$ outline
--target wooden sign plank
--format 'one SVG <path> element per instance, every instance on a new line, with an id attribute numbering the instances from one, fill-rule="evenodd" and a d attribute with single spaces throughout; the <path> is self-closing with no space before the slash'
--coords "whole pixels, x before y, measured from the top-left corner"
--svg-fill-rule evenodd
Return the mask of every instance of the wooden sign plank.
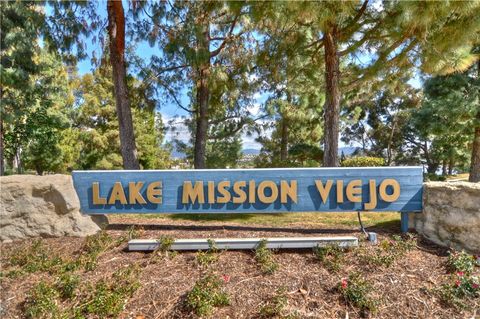
<path id="1" fill-rule="evenodd" d="M 364 167 L 362 168 L 316 168 L 183 170 L 95 171 L 76 171 L 72 173 L 74 185 L 80 200 L 82 212 L 86 214 L 129 213 L 261 213 L 307 212 L 383 211 L 394 211 L 407 212 L 420 211 L 422 207 L 422 167 Z"/>

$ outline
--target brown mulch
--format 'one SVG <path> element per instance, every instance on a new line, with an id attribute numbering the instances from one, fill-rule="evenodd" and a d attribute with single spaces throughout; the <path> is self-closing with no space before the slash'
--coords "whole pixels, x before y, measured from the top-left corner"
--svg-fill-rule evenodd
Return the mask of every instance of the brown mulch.
<path id="1" fill-rule="evenodd" d="M 423 239 L 418 239 L 417 248 L 409 252 L 390 267 L 375 267 L 365 264 L 351 252 L 347 252 L 347 259 L 340 271 L 333 273 L 325 269 L 314 257 L 311 250 L 281 250 L 275 253 L 275 259 L 280 265 L 278 271 L 271 275 L 262 274 L 251 251 L 228 251 L 220 253 L 219 260 L 209 267 L 215 274 L 231 276 L 229 282 L 225 283 L 225 288 L 231 299 L 230 305 L 216 309 L 212 318 L 257 318 L 262 305 L 273 297 L 279 288 L 286 287 L 288 302 L 286 312 L 296 313 L 300 318 L 358 318 L 365 316 L 359 310 L 347 304 L 336 288 L 340 280 L 353 272 L 360 272 L 373 284 L 372 295 L 381 303 L 375 315 L 366 315 L 375 318 L 480 318 L 480 310 L 475 309 L 479 302 L 475 300 L 469 310 L 460 310 L 444 305 L 429 290 L 446 282 L 449 276 L 445 268 L 447 251 Z M 95 282 L 102 278 L 108 278 L 114 271 L 131 264 L 139 264 L 141 269 L 140 278 L 141 287 L 128 302 L 120 318 L 196 318 L 185 306 L 185 297 L 196 281 L 206 273 L 206 269 L 198 265 L 195 259 L 196 252 L 181 252 L 170 258 L 152 259 L 153 253 L 127 252 L 125 243 L 102 254 L 99 258 L 97 268 L 89 272 L 82 272 L 82 282 Z M 180 238 L 267 237 L 302 236 L 340 236 L 352 235 L 363 239 L 364 235 L 354 228 L 333 229 L 329 228 L 317 229 L 310 225 L 286 227 L 279 227 L 212 222 L 205 223 L 125 217 L 110 218 L 111 224 L 106 231 L 114 237 L 124 236 L 131 225 L 143 228 L 140 238 L 159 238 L 164 235 Z M 43 279 L 54 280 L 50 274 L 37 272 L 13 279 L 5 277 L 1 278 L 1 318 L 23 318 L 23 306 L 27 292 L 33 285 Z M 50 248 L 63 256 L 74 256 L 79 253 L 85 238 L 51 238 L 43 241 Z M 9 256 L 32 241 L 1 244 L 3 269 Z M 369 229 L 378 232 L 379 241 L 399 232 L 395 229 Z M 363 240 L 360 244 L 370 250 L 380 249 Z"/>

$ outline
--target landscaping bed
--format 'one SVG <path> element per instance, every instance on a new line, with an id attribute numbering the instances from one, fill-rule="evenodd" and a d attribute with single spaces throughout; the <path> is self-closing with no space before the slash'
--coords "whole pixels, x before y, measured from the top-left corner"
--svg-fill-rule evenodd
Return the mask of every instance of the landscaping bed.
<path id="1" fill-rule="evenodd" d="M 474 257 L 460 254 L 450 256 L 447 250 L 412 236 L 399 237 L 399 219 L 377 225 L 369 222 L 370 230 L 378 233 L 380 245 L 372 246 L 354 224 L 354 215 L 351 222 L 335 225 L 318 220 L 314 223 L 271 223 L 209 220 L 203 221 L 165 217 L 158 219 L 126 216 L 110 217 L 110 226 L 106 231 L 90 238 L 56 238 L 2 244 L 1 302 L 0 317 L 5 318 L 103 318 L 108 317 L 131 318 L 195 318 L 200 316 L 218 318 L 358 318 L 362 317 L 393 318 L 475 318 L 480 304 L 478 285 L 474 278 L 479 275 L 479 266 L 472 268 Z M 218 251 L 213 241 L 209 252 L 172 252 L 167 249 L 171 238 L 273 237 L 292 236 L 336 236 L 353 235 L 361 239 L 360 247 L 346 251 L 333 247 L 314 250 L 282 250 L 273 252 L 262 248 L 252 251 Z M 158 238 L 164 249 L 151 253 L 125 251 L 128 238 Z"/>

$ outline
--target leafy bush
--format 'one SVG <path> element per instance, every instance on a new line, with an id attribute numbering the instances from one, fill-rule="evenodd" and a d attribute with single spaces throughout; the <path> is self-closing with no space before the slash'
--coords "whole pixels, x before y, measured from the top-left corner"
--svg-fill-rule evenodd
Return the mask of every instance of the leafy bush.
<path id="1" fill-rule="evenodd" d="M 207 316 L 211 314 L 215 307 L 224 306 L 230 303 L 229 297 L 222 289 L 222 281 L 216 276 L 212 274 L 209 274 L 198 280 L 190 292 L 188 292 L 186 300 L 187 306 L 199 316 Z"/>
<path id="2" fill-rule="evenodd" d="M 337 245 L 328 245 L 324 247 L 318 246 L 314 248 L 314 254 L 325 267 L 327 270 L 334 272 L 340 270 L 342 264 L 344 259 L 344 251 Z"/>
<path id="3" fill-rule="evenodd" d="M 447 269 L 451 272 L 462 272 L 468 275 L 472 273 L 474 270 L 476 263 L 475 257 L 463 251 L 459 252 L 450 252 L 447 262 Z"/>
<path id="4" fill-rule="evenodd" d="M 438 175 L 434 173 L 428 173 L 424 175 L 424 180 L 427 181 L 446 181 L 447 177 L 442 175 Z"/>
<path id="5" fill-rule="evenodd" d="M 271 274 L 275 272 L 278 268 L 279 267 L 278 263 L 274 260 L 274 256 L 272 251 L 271 250 L 267 248 L 267 240 L 263 239 L 265 240 L 260 241 L 255 251 L 255 259 L 260 266 L 263 273 L 267 274 Z"/>
<path id="6" fill-rule="evenodd" d="M 196 260 L 201 266 L 206 267 L 211 264 L 216 262 L 217 261 L 219 257 L 217 253 L 218 249 L 214 240 L 210 239 L 208 239 L 209 248 L 206 252 L 198 251 L 196 256 Z"/>
<path id="7" fill-rule="evenodd" d="M 156 241 L 159 243 L 159 247 L 158 250 L 162 252 L 166 252 L 170 250 L 172 245 L 174 244 L 175 240 L 173 237 L 166 236 L 162 236 L 161 238 Z"/>
<path id="8" fill-rule="evenodd" d="M 370 293 L 373 287 L 358 273 L 353 273 L 347 278 L 342 279 L 338 286 L 339 290 L 347 302 L 360 309 L 363 311 L 368 311 L 374 313 L 376 312 L 378 305 L 378 301 L 370 297 Z"/>
<path id="9" fill-rule="evenodd" d="M 353 158 L 344 159 L 346 160 L 342 161 L 341 166 L 346 167 L 367 167 L 384 166 L 386 161 L 382 158 L 374 157 L 351 157 Z"/>
<path id="10" fill-rule="evenodd" d="M 459 308 L 469 308 L 465 300 L 471 298 L 480 298 L 480 281 L 478 277 L 468 275 L 462 272 L 458 272 L 451 277 L 451 281 L 442 285 L 441 287 L 435 290 L 441 301 L 447 305 Z"/>

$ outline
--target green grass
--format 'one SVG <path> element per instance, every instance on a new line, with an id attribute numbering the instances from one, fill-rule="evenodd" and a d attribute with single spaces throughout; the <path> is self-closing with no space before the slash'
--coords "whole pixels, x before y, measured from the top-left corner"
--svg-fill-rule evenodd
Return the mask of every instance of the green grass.
<path id="1" fill-rule="evenodd" d="M 236 213 L 224 214 L 176 214 L 172 215 L 148 214 L 139 214 L 134 217 L 164 220 L 193 221 L 200 223 L 217 222 L 226 222 L 244 224 L 272 225 L 275 226 L 289 226 L 293 224 L 304 224 L 324 226 L 324 225 L 339 226 L 358 226 L 357 213 L 353 212 L 343 213 L 287 213 L 271 214 L 267 213 L 251 214 Z M 366 227 L 378 226 L 385 227 L 400 227 L 400 214 L 393 212 L 373 212 L 371 213 L 362 213 L 362 221 Z"/>

